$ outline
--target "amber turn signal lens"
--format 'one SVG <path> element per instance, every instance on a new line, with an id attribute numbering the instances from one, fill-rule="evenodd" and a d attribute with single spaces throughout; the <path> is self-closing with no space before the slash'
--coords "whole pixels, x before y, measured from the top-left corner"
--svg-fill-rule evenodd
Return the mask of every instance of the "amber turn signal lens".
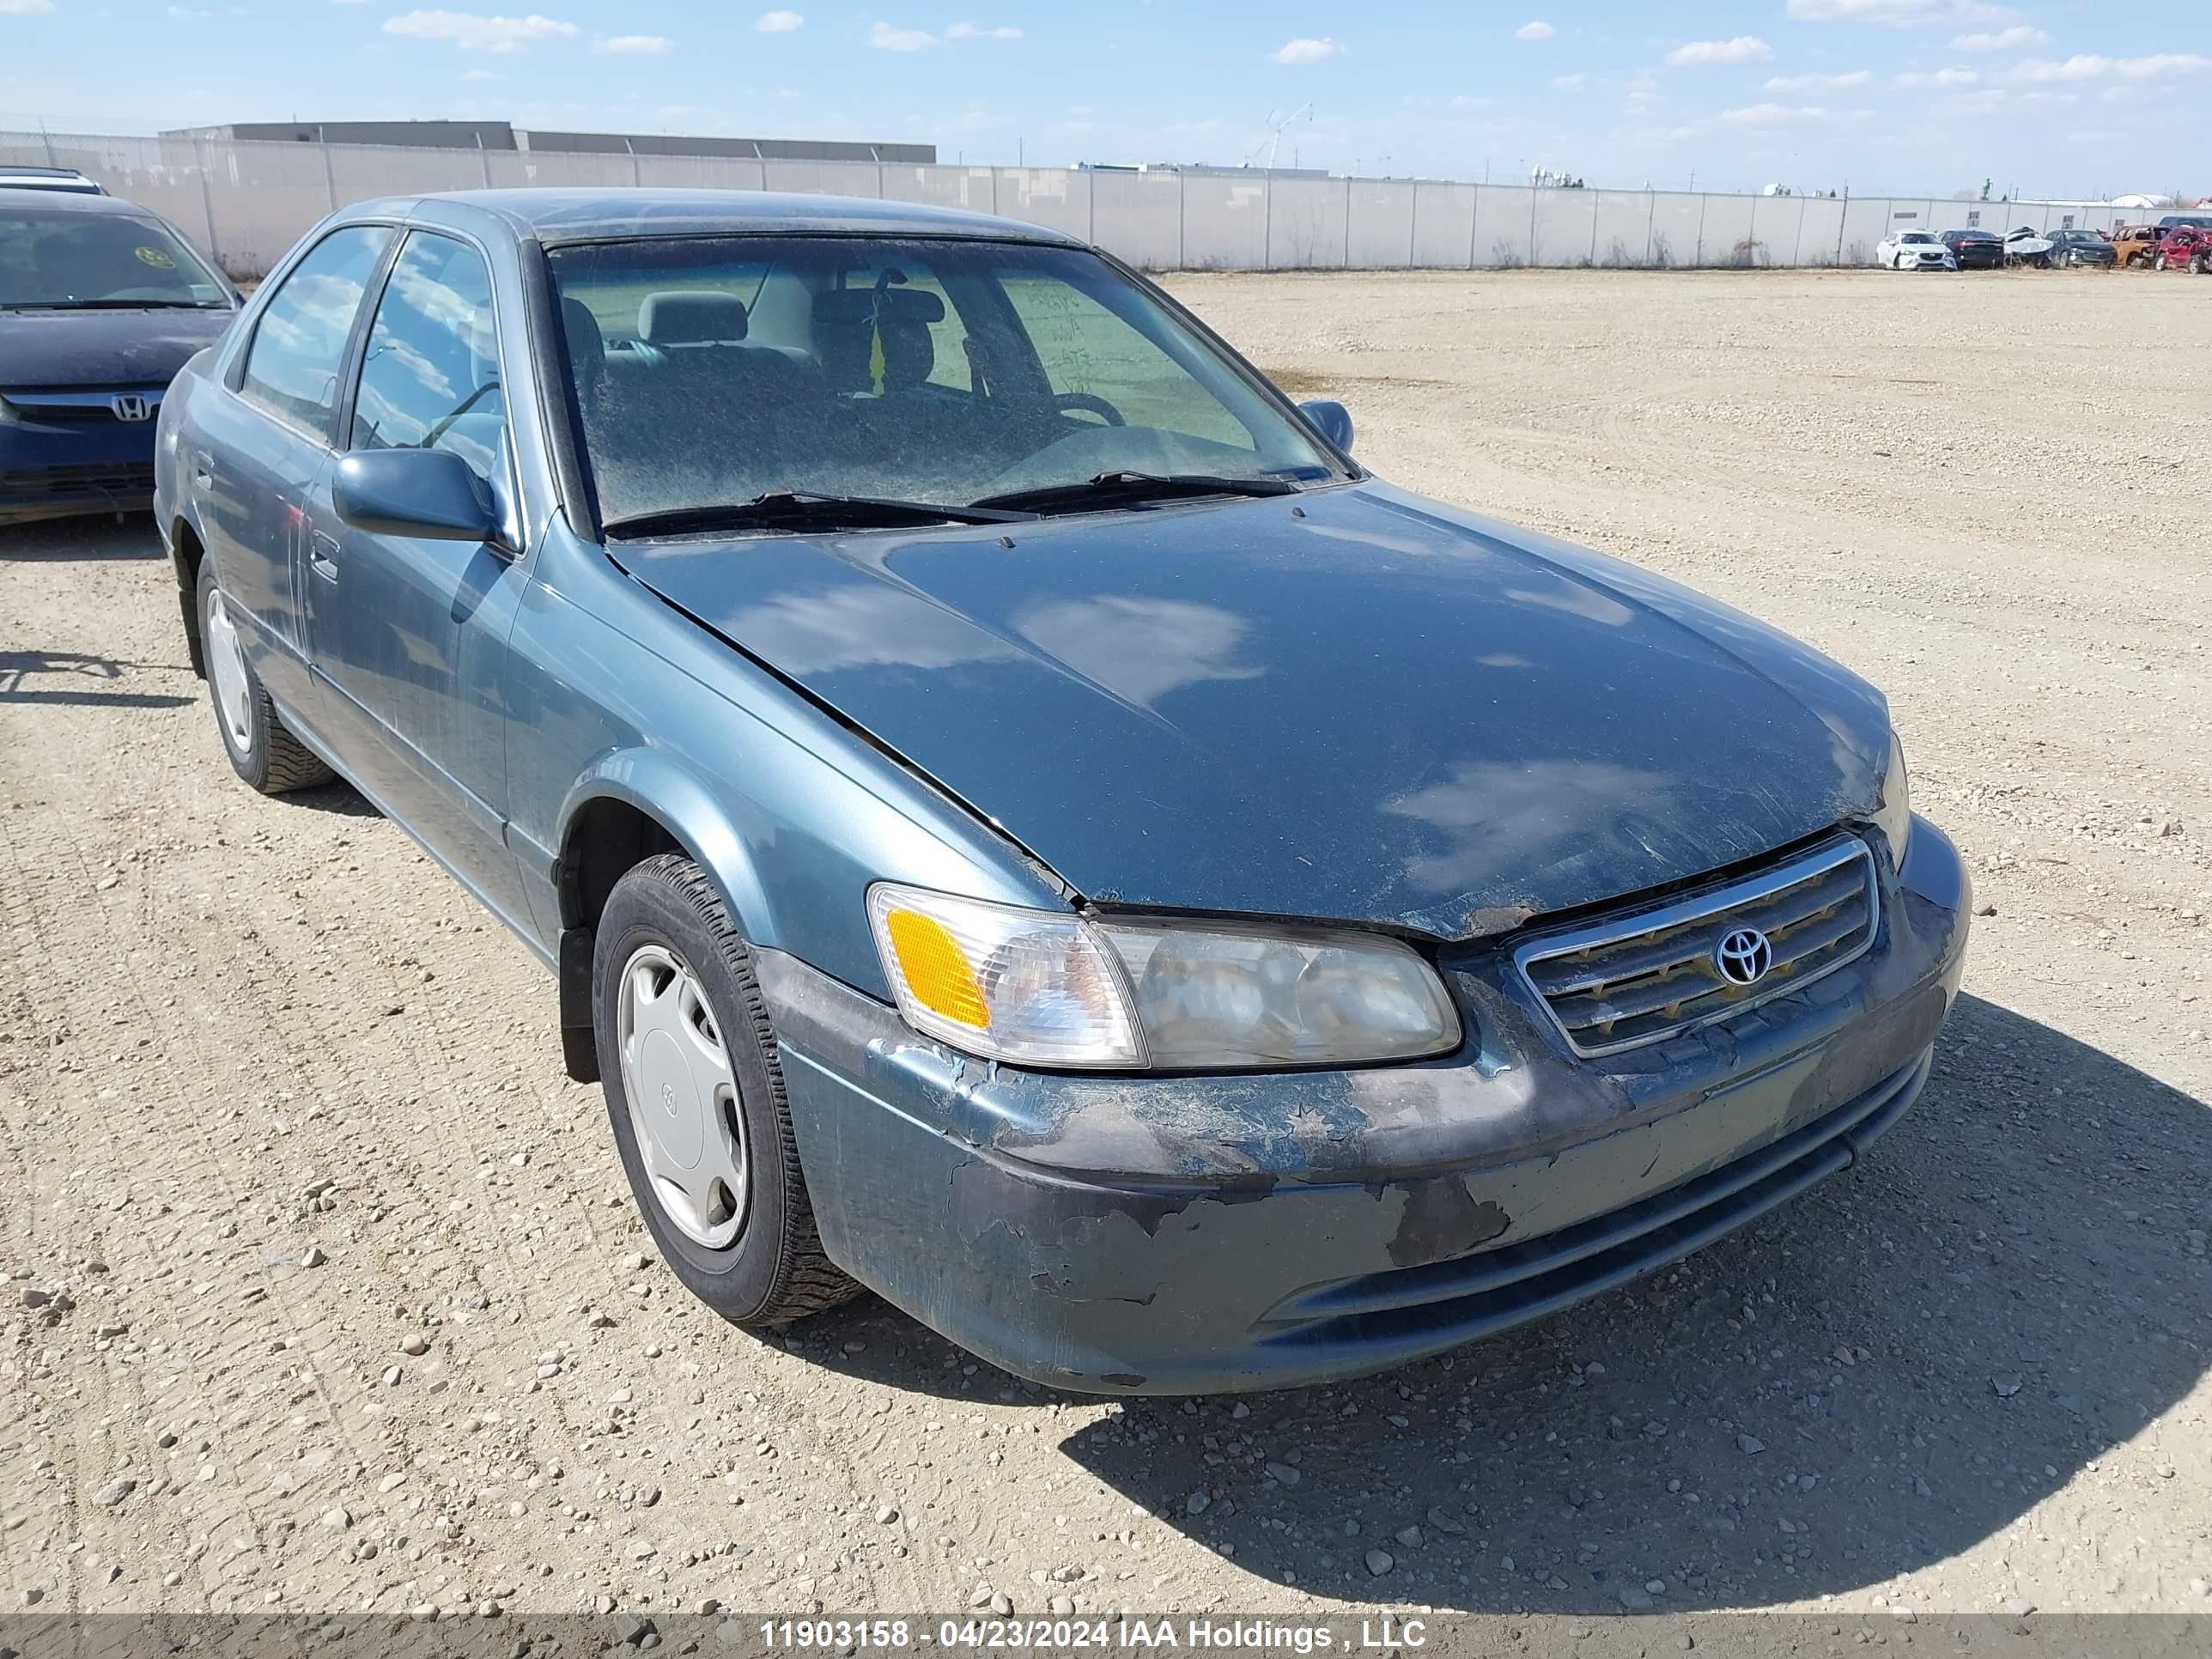
<path id="1" fill-rule="evenodd" d="M 891 909 L 884 922 L 910 994 L 919 1002 L 943 1018 L 979 1030 L 990 1026 L 990 1013 L 976 976 L 949 932 L 937 921 L 911 910 Z"/>

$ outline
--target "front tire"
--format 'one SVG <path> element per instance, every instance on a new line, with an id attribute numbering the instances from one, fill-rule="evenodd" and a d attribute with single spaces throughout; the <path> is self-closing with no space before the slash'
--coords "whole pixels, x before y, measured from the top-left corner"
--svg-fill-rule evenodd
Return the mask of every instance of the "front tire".
<path id="1" fill-rule="evenodd" d="M 638 1207 L 661 1255 L 688 1291 L 733 1324 L 774 1328 L 841 1304 L 860 1288 L 823 1255 L 798 1155 L 771 1024 L 745 948 L 706 872 L 687 857 L 661 854 L 635 866 L 616 884 L 598 923 L 592 966 L 595 1036 L 611 1127 Z"/>
<path id="2" fill-rule="evenodd" d="M 202 558 L 195 592 L 208 684 L 225 752 L 239 778 L 261 794 L 276 795 L 331 782 L 336 774 L 289 730 L 247 660 L 229 600 L 219 586 L 212 558 Z"/>

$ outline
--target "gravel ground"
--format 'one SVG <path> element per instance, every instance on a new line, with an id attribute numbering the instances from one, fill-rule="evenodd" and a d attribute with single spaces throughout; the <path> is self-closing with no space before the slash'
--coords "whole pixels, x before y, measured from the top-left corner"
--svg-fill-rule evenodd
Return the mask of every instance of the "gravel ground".
<path id="1" fill-rule="evenodd" d="M 1430 1604 L 1494 1612 L 1773 1607 L 2212 1611 L 2211 1331 L 2212 1013 L 2202 972 L 2212 901 L 2212 593 L 2202 528 L 2212 445 L 2212 285 L 2180 277 L 1507 273 L 1486 276 L 1189 276 L 1171 286 L 1288 386 L 1347 402 L 1365 459 L 1399 482 L 1608 549 L 1708 589 L 1819 644 L 1888 689 L 1914 763 L 1916 799 L 1966 851 L 1988 915 L 1926 1098 L 1860 1168 L 1662 1277 L 1527 1331 L 1358 1385 L 1237 1401 L 1094 1402 L 1019 1385 L 869 1300 L 769 1343 L 718 1323 L 644 1254 L 597 1093 L 561 1076 L 550 981 L 401 835 L 341 787 L 270 802 L 232 780 L 183 651 L 173 590 L 145 525 L 0 531 L 0 1585 L 7 1609 L 678 1609 L 1297 1611 Z"/>

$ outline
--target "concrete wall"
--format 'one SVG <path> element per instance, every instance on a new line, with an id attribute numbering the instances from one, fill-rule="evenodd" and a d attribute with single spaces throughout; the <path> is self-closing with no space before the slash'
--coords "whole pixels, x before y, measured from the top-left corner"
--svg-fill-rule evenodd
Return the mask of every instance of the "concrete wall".
<path id="1" fill-rule="evenodd" d="M 1549 189 L 1412 180 L 991 167 L 742 157 L 499 151 L 0 131 L 0 162 L 74 167 L 171 219 L 239 277 L 260 275 L 322 215 L 356 199 L 405 192 L 518 185 L 677 186 L 832 193 L 957 207 L 1041 223 L 1096 243 L 1136 264 L 1155 269 L 1748 267 L 1863 264 L 1893 229 L 1962 228 L 2053 229 L 2066 222 L 2106 229 L 2141 212 L 2070 204 L 1962 203 L 1926 198 L 1835 198 Z"/>

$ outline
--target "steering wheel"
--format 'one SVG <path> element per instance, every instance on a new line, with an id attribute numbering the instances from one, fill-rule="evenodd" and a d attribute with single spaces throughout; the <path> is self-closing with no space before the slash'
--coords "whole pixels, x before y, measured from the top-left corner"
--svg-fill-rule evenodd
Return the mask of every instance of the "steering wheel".
<path id="1" fill-rule="evenodd" d="M 1080 410 L 1097 415 L 1108 427 L 1119 428 L 1127 426 L 1126 418 L 1119 410 L 1102 398 L 1087 392 L 1072 392 L 1054 395 L 1050 401 L 1054 410 Z"/>

